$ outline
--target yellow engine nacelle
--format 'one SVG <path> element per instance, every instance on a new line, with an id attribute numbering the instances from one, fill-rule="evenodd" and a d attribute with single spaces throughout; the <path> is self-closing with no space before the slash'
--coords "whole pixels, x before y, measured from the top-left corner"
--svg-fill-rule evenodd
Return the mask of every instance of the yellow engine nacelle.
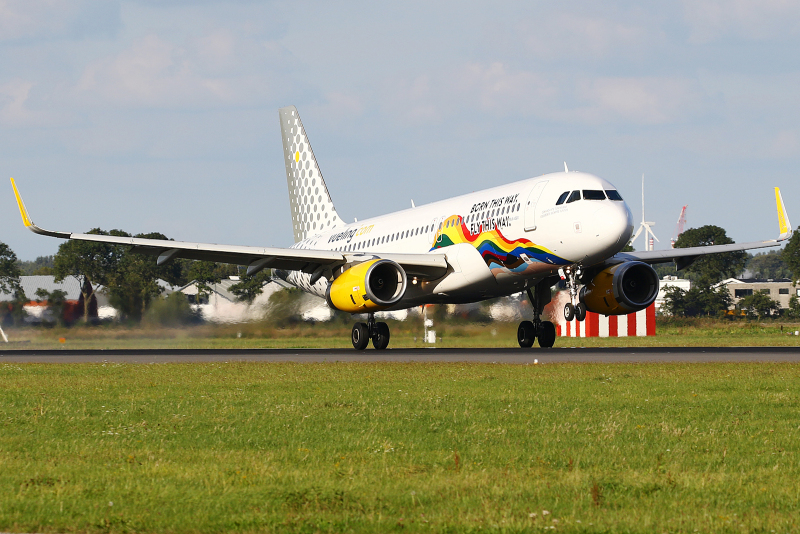
<path id="1" fill-rule="evenodd" d="M 659 288 L 658 275 L 651 266 L 642 262 L 630 261 L 611 266 L 604 269 L 594 276 L 590 282 L 581 289 L 579 297 L 589 311 L 605 315 L 621 315 L 636 312 L 646 308 L 655 301 Z"/>
<path id="2" fill-rule="evenodd" d="M 390 260 L 384 259 L 377 259 L 361 263 L 345 271 L 329 285 L 326 296 L 329 306 L 338 310 L 351 313 L 363 313 L 383 310 L 398 302 L 403 296 L 407 287 L 407 280 L 406 273 L 400 265 Z"/>

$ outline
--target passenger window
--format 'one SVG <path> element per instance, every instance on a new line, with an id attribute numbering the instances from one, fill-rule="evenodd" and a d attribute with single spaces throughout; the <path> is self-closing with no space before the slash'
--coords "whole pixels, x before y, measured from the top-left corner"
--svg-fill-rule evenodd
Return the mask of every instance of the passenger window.
<path id="1" fill-rule="evenodd" d="M 580 191 L 576 190 L 577 191 L 573 191 L 566 202 L 567 203 L 571 203 L 577 201 L 581 199 L 581 196 Z"/>
<path id="2" fill-rule="evenodd" d="M 564 203 L 569 195 L 571 193 L 568 191 L 563 193 L 559 196 L 559 197 L 556 203 L 556 205 L 560 205 Z"/>
<path id="3" fill-rule="evenodd" d="M 583 190 L 583 198 L 587 200 L 605 200 L 605 193 L 601 190 Z"/>
<path id="4" fill-rule="evenodd" d="M 609 199 L 613 201 L 621 201 L 623 200 L 621 196 L 618 192 L 617 190 L 606 190 L 606 193 Z"/>

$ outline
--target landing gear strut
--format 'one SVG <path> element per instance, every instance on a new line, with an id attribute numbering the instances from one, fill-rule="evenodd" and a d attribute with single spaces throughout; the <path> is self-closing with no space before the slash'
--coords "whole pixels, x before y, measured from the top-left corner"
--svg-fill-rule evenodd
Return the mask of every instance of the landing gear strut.
<path id="1" fill-rule="evenodd" d="M 578 279 L 581 274 L 580 266 L 572 266 L 558 272 L 559 274 L 566 282 L 570 297 L 570 301 L 564 307 L 564 319 L 568 322 L 577 319 L 580 323 L 586 318 L 586 308 L 584 303 L 580 301 L 578 294 Z"/>
<path id="2" fill-rule="evenodd" d="M 534 321 L 522 321 L 518 328 L 518 343 L 523 348 L 530 348 L 533 344 L 535 339 L 538 338 L 540 347 L 545 348 L 549 348 L 553 346 L 556 339 L 556 329 L 551 321 L 541 321 L 541 315 L 546 304 L 550 302 L 550 280 L 544 280 L 536 285 L 533 291 L 529 288 L 526 290 L 534 312 Z"/>
<path id="3" fill-rule="evenodd" d="M 353 346 L 356 350 L 365 350 L 371 338 L 373 347 L 378 350 L 386 349 L 389 343 L 390 337 L 390 333 L 388 325 L 383 322 L 375 322 L 374 313 L 369 313 L 367 323 L 356 323 L 353 327 L 351 334 L 351 339 Z"/>

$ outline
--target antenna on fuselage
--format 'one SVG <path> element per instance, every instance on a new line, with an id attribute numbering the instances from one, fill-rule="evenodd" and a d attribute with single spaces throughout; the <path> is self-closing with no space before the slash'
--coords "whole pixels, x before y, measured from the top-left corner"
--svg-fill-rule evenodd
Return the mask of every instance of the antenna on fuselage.
<path id="1" fill-rule="evenodd" d="M 567 173 L 569 172 L 569 170 L 566 162 L 564 162 L 564 172 Z"/>
<path id="2" fill-rule="evenodd" d="M 652 227 L 655 226 L 655 222 L 650 221 L 646 221 L 645 214 L 644 180 L 644 173 L 642 176 L 642 221 L 637 231 L 634 235 L 630 242 L 632 244 L 644 229 L 645 251 L 652 251 L 654 248 L 653 239 L 660 242 L 652 231 Z M 648 237 L 652 235 L 652 239 Z"/>

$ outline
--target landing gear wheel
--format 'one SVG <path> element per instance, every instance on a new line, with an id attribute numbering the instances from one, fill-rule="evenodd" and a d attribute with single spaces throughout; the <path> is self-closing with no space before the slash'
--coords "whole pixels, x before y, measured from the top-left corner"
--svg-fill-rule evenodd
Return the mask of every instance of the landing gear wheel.
<path id="1" fill-rule="evenodd" d="M 353 346 L 356 350 L 364 350 L 367 346 L 369 342 L 369 336 L 367 324 L 363 323 L 356 323 L 353 327 L 351 334 L 351 339 Z"/>
<path id="2" fill-rule="evenodd" d="M 530 321 L 522 321 L 518 328 L 518 332 L 517 336 L 520 347 L 525 348 L 529 348 L 533 345 L 535 337 L 536 332 L 533 323 Z"/>
<path id="3" fill-rule="evenodd" d="M 389 343 L 390 337 L 390 333 L 389 328 L 387 324 L 383 322 L 379 322 L 375 324 L 375 331 L 372 337 L 372 342 L 375 349 L 380 350 L 386 349 Z"/>
<path id="4" fill-rule="evenodd" d="M 575 317 L 575 306 L 571 303 L 567 303 L 564 307 L 564 318 L 567 322 L 572 321 Z"/>
<path id="5" fill-rule="evenodd" d="M 546 321 L 539 324 L 539 331 L 537 332 L 537 336 L 539 340 L 540 347 L 545 348 L 550 348 L 554 345 L 556 338 L 556 331 L 555 327 L 552 322 Z"/>
<path id="6" fill-rule="evenodd" d="M 577 321 L 581 322 L 585 320 L 587 311 L 584 303 L 580 302 L 575 306 L 575 316 Z"/>

